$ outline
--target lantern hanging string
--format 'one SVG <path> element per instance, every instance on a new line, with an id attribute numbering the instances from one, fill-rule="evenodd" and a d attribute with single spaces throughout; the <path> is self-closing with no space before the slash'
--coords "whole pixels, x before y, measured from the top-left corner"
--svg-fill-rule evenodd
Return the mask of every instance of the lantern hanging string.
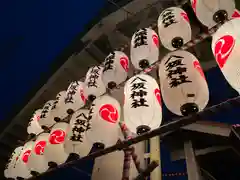
<path id="1" fill-rule="evenodd" d="M 153 137 L 159 135 L 161 136 L 161 139 L 168 134 L 177 130 L 182 127 L 193 123 L 201 119 L 205 118 L 206 115 L 212 115 L 223 110 L 226 112 L 227 110 L 232 108 L 234 106 L 240 106 L 240 96 L 236 97 L 228 100 L 216 105 L 210 107 L 205 109 L 205 110 L 188 116 L 179 118 L 175 120 L 171 120 L 171 121 L 163 125 L 158 128 L 140 135 L 128 140 L 122 141 L 110 147 L 105 148 L 105 149 L 94 152 L 84 157 L 80 158 L 77 160 L 72 161 L 62 164 L 55 168 L 49 170 L 39 175 L 40 176 L 42 176 L 50 172 L 55 171 L 58 169 L 67 167 L 72 166 L 80 162 L 80 161 L 93 159 L 113 152 L 118 150 L 122 150 L 132 145 L 145 140 Z M 32 177 L 28 180 L 35 179 L 35 177 Z"/>
<path id="2" fill-rule="evenodd" d="M 131 148 L 130 146 L 131 154 L 132 158 L 136 168 L 139 173 L 141 172 L 140 163 L 140 162 L 137 155 L 135 151 L 135 147 L 133 145 Z M 132 136 L 131 136 L 129 131 L 126 126 L 123 122 L 120 122 L 119 125 L 124 136 L 125 140 L 128 139 L 132 138 Z"/>
<path id="3" fill-rule="evenodd" d="M 196 37 L 183 45 L 183 46 L 176 50 L 174 51 L 181 50 L 185 50 L 196 45 L 204 40 L 209 37 L 217 31 L 217 29 L 224 23 L 218 23 L 210 29 L 209 30 L 208 32 L 197 35 Z M 159 60 L 153 63 L 147 68 L 136 73 L 135 75 L 137 74 L 144 73 L 148 73 L 152 71 L 154 69 L 160 64 L 161 60 Z M 112 89 L 107 89 L 106 94 L 105 92 L 102 96 L 107 94 L 111 94 L 115 89 L 119 89 L 125 85 L 125 83 L 132 77 L 130 77 L 125 80 Z M 49 130 L 44 130 L 44 131 L 36 135 L 34 138 L 32 137 L 27 138 L 27 139 L 23 144 L 31 140 L 35 140 L 34 139 L 39 136 L 38 135 L 43 133 L 45 132 L 49 132 L 51 129 L 56 123 L 47 129 Z M 127 43 L 126 45 L 118 50 L 123 51 L 124 51 L 124 49 L 128 47 Z M 84 78 L 80 79 L 80 81 L 84 81 L 85 76 Z M 60 121 L 65 121 L 66 118 L 70 118 L 68 117 L 67 117 Z M 86 106 L 82 107 L 84 108 L 79 108 L 81 109 L 86 108 Z M 100 66 L 102 65 L 101 63 Z M 90 105 L 89 103 L 88 105 Z"/>

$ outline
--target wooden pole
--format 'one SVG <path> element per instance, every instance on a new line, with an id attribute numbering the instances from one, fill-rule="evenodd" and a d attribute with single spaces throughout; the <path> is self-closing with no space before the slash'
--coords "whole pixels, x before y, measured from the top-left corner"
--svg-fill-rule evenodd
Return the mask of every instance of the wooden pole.
<path id="1" fill-rule="evenodd" d="M 150 177 L 151 177 L 151 180 L 162 180 L 161 162 L 160 157 L 160 140 L 159 136 L 157 136 L 150 139 L 150 160 L 151 162 L 156 161 L 159 165 L 158 167 L 153 170 Z"/>

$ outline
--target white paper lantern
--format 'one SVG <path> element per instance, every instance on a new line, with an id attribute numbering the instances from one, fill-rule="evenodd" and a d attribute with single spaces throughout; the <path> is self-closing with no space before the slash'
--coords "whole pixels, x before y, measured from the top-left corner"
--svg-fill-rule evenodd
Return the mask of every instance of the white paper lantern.
<path id="1" fill-rule="evenodd" d="M 151 64 L 157 61 L 159 56 L 159 41 L 158 36 L 155 31 L 149 28 L 144 28 L 140 29 L 133 34 L 131 41 L 131 61 L 133 65 L 136 69 L 144 69 L 148 67 Z"/>
<path id="2" fill-rule="evenodd" d="M 30 141 L 26 143 L 25 143 L 22 150 L 20 155 L 16 163 L 15 170 L 16 168 L 16 173 L 17 177 L 24 178 L 24 179 L 27 178 L 31 177 L 31 175 L 27 165 L 28 163 L 29 157 L 32 152 L 34 145 L 35 144 L 34 141 Z"/>
<path id="3" fill-rule="evenodd" d="M 165 56 L 162 60 L 159 66 L 159 72 L 161 88 L 162 97 L 165 104 L 168 109 L 175 114 L 180 115 L 188 115 L 200 111 L 204 109 L 208 103 L 209 99 L 209 92 L 207 83 L 202 69 L 199 62 L 195 56 L 189 52 L 185 51 L 178 50 L 170 53 Z"/>
<path id="4" fill-rule="evenodd" d="M 49 168 L 47 159 L 46 158 L 44 154 L 44 151 L 48 141 L 49 137 L 50 134 L 44 132 L 39 135 L 36 140 L 32 151 L 30 156 L 29 157 L 27 167 L 28 165 L 29 170 L 34 172 L 35 174 L 38 173 L 42 173 L 46 171 Z"/>
<path id="5" fill-rule="evenodd" d="M 239 78 L 240 74 L 240 62 L 239 64 L 240 53 L 239 49 L 240 45 L 240 36 L 239 32 L 240 24 L 240 19 L 238 18 L 237 18 L 227 22 L 218 29 L 217 32 L 213 35 L 212 42 L 212 50 L 216 60 L 225 78 L 229 83 L 236 91 L 240 92 L 240 82 Z"/>
<path id="6" fill-rule="evenodd" d="M 100 66 L 96 66 L 89 68 L 89 69 L 86 75 L 85 84 L 85 93 L 88 100 L 92 101 L 96 98 L 100 96 L 106 92 L 106 89 L 102 79 L 103 71 L 104 68 Z"/>
<path id="7" fill-rule="evenodd" d="M 129 79 L 125 85 L 124 90 L 125 99 L 123 109 L 124 107 L 124 120 L 127 127 L 132 133 L 140 134 L 142 133 L 159 127 L 161 123 L 162 119 L 161 97 L 159 87 L 155 79 L 148 75 L 144 74 L 139 74 Z"/>
<path id="8" fill-rule="evenodd" d="M 55 122 L 59 122 L 60 120 L 64 118 L 68 115 L 66 111 L 65 101 L 66 95 L 66 91 L 62 91 L 58 93 L 55 100 L 54 101 L 52 106 L 51 107 L 51 112 L 50 116 L 52 117 L 49 117 L 55 121 Z"/>
<path id="9" fill-rule="evenodd" d="M 16 169 L 15 170 L 16 163 L 18 160 L 20 155 L 23 148 L 23 146 L 19 146 L 21 147 L 17 147 L 13 152 L 10 158 L 9 159 L 8 164 L 7 162 L 6 168 L 4 172 L 4 176 L 7 178 L 11 178 L 15 179 L 17 176 L 15 171 Z"/>
<path id="10" fill-rule="evenodd" d="M 86 135 L 88 140 L 94 143 L 100 143 L 106 146 L 110 146 L 115 144 L 118 140 L 118 136 L 119 128 L 118 121 L 120 120 L 121 110 L 119 102 L 115 99 L 114 98 L 107 95 L 103 95 L 105 96 L 98 97 L 92 104 L 89 115 L 90 123 L 90 128 L 87 132 L 86 130 Z"/>
<path id="11" fill-rule="evenodd" d="M 28 125 L 27 130 L 28 134 L 36 134 L 34 135 L 38 134 L 43 131 L 43 130 L 39 124 L 40 117 L 41 115 L 42 109 L 39 109 L 35 111 L 31 119 L 30 120 L 29 124 Z"/>
<path id="12" fill-rule="evenodd" d="M 171 51 L 181 47 L 184 44 L 191 40 L 191 35 L 192 35 L 191 31 L 191 27 L 189 21 L 188 16 L 186 12 L 180 8 L 176 7 L 172 7 L 165 9 L 160 15 L 158 19 L 158 31 L 159 37 L 163 46 Z"/>
<path id="13" fill-rule="evenodd" d="M 51 109 L 53 105 L 54 101 L 55 100 L 50 100 L 46 102 L 42 109 L 41 116 L 40 115 L 40 120 L 38 121 L 40 126 L 43 128 L 47 127 L 47 128 L 51 126 L 55 123 L 56 123 L 51 117 Z"/>
<path id="14" fill-rule="evenodd" d="M 64 145 L 65 139 L 67 135 L 69 127 L 69 124 L 64 122 L 61 122 L 57 123 L 53 126 L 51 131 L 50 134 L 49 139 L 47 142 L 47 144 L 44 151 L 44 154 L 49 164 L 49 166 L 55 166 L 64 163 L 67 159 L 69 155 L 69 154 L 65 152 Z"/>
<path id="15" fill-rule="evenodd" d="M 240 13 L 239 10 L 235 9 L 233 15 L 232 13 L 232 18 L 239 18 L 240 17 Z"/>
<path id="16" fill-rule="evenodd" d="M 67 135 L 64 147 L 65 147 L 65 151 L 70 154 L 70 153 L 74 153 L 81 156 L 82 157 L 88 155 L 91 149 L 93 144 L 91 142 L 87 140 L 86 136 L 86 132 L 90 127 L 88 116 L 89 116 L 89 110 L 85 109 L 81 109 L 77 111 L 76 111 L 71 118 L 70 122 L 69 131 Z"/>
<path id="17" fill-rule="evenodd" d="M 209 28 L 213 27 L 217 22 L 222 21 L 222 20 L 227 18 L 230 19 L 235 9 L 235 4 L 234 0 L 210 0 L 212 1 L 206 0 L 191 0 L 191 4 L 194 12 L 201 23 Z"/>
<path id="18" fill-rule="evenodd" d="M 126 54 L 122 52 L 118 51 L 114 51 L 107 56 L 104 62 L 104 67 L 103 74 L 102 78 L 105 85 L 107 87 L 110 89 L 114 88 L 117 85 L 126 80 L 128 74 L 129 66 L 129 60 Z"/>
<path id="19" fill-rule="evenodd" d="M 85 105 L 86 101 L 85 88 L 85 84 L 83 82 L 79 81 L 73 81 L 69 86 L 66 93 L 65 102 L 64 108 L 65 108 L 68 114 L 71 114 Z"/>

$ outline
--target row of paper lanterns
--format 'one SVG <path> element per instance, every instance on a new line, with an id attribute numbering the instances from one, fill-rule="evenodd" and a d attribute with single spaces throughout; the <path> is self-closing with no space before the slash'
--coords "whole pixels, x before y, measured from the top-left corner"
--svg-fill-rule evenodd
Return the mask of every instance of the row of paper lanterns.
<path id="1" fill-rule="evenodd" d="M 30 171 L 41 173 L 47 170 L 49 163 L 58 164 L 64 163 L 72 152 L 81 156 L 87 155 L 94 143 L 101 143 L 107 146 L 113 145 L 118 140 L 118 124 L 121 114 L 127 127 L 132 133 L 139 134 L 159 127 L 162 121 L 161 96 L 165 104 L 168 109 L 175 114 L 184 116 L 203 110 L 207 105 L 209 98 L 209 93 L 207 83 L 205 79 L 203 71 L 197 58 L 192 54 L 186 51 L 181 51 L 177 50 L 166 55 L 162 60 L 159 66 L 160 89 L 156 80 L 150 76 L 143 74 L 135 75 L 126 82 L 124 89 L 124 96 L 123 113 L 121 113 L 121 106 L 117 100 L 107 95 L 101 96 L 106 92 L 106 88 L 113 88 L 127 78 L 130 61 L 125 53 L 118 51 L 111 52 L 104 62 L 104 66 L 95 66 L 89 69 L 86 75 L 85 82 L 76 81 L 71 83 L 67 90 L 61 92 L 57 95 L 56 100 L 51 100 L 46 103 L 41 110 L 36 111 L 28 126 L 28 134 L 39 134 L 35 141 L 29 141 L 22 147 L 18 147 L 14 152 L 5 171 L 5 176 L 13 178 L 20 177 L 26 178 L 31 176 Z M 237 91 L 240 87 L 237 62 L 238 55 L 237 48 L 239 39 L 237 31 L 240 26 L 239 18 L 226 22 L 213 36 L 212 49 L 217 61 L 224 75 L 228 81 Z M 164 10 L 159 17 L 159 34 L 162 45 L 170 50 L 174 50 L 191 39 L 191 29 L 187 15 L 182 9 L 173 7 Z M 159 54 L 159 41 L 158 36 L 151 28 L 143 28 L 134 33 L 131 43 L 131 62 L 136 69 L 143 69 L 158 60 Z M 80 110 L 85 104 L 87 99 L 93 101 L 90 110 L 84 109 Z M 212 15 L 222 8 L 229 12 L 227 8 L 231 6 L 220 6 L 222 1 L 219 0 L 218 8 L 212 11 Z M 69 123 L 60 121 L 68 115 L 74 113 Z M 173 13 L 177 20 L 177 23 L 169 17 Z M 195 13 L 203 25 L 205 21 L 200 18 L 194 9 Z M 42 132 L 43 129 L 51 128 L 51 132 Z M 194 7 L 202 7 L 194 5 L 195 1 L 191 1 Z M 204 2 L 199 0 L 198 3 Z"/>

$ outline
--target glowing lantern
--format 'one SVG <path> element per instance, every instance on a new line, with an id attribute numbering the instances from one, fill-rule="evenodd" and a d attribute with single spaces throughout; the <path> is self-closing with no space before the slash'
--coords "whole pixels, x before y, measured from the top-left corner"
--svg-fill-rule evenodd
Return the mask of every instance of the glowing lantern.
<path id="1" fill-rule="evenodd" d="M 15 172 L 15 168 L 17 160 L 18 160 L 19 156 L 20 155 L 23 148 L 23 146 L 19 146 L 21 147 L 17 147 L 13 152 L 7 163 L 6 168 L 4 172 L 4 176 L 7 178 L 11 178 L 15 179 L 17 176 Z"/>
<path id="2" fill-rule="evenodd" d="M 129 79 L 125 85 L 124 90 L 125 99 L 123 108 L 124 112 L 124 117 L 125 123 L 128 129 L 133 133 L 141 134 L 145 132 L 159 127 L 161 123 L 162 119 L 161 97 L 159 87 L 155 79 L 148 75 L 143 74 L 139 74 Z"/>
<path id="3" fill-rule="evenodd" d="M 47 128 L 51 126 L 55 123 L 56 123 L 51 117 L 50 115 L 52 106 L 53 106 L 54 100 L 50 100 L 46 102 L 42 109 L 42 110 L 39 121 L 38 121 L 40 126 L 41 126 L 42 129 L 45 129 L 47 126 Z"/>
<path id="4" fill-rule="evenodd" d="M 114 145 L 117 141 L 118 139 L 119 127 L 118 122 L 120 118 L 121 112 L 121 110 L 119 102 L 115 99 L 107 95 L 105 95 L 96 99 L 92 104 L 89 115 L 90 124 L 90 128 L 86 133 L 87 139 L 94 143 L 98 143 L 103 145 L 108 146 Z"/>
<path id="5" fill-rule="evenodd" d="M 67 133 L 68 132 L 69 124 L 64 122 L 60 122 L 58 123 L 57 123 L 53 126 L 46 146 L 45 145 L 44 155 L 48 161 L 48 165 L 51 167 L 54 167 L 65 162 L 67 160 L 68 156 L 64 149 L 64 144 Z"/>
<path id="6" fill-rule="evenodd" d="M 69 86 L 66 93 L 65 102 L 64 108 L 66 109 L 68 114 L 71 114 L 85 105 L 86 101 L 86 97 L 84 91 L 85 93 L 85 84 L 83 82 L 77 81 L 73 81 Z"/>
<path id="7" fill-rule="evenodd" d="M 235 9 L 233 15 L 232 13 L 232 18 L 239 18 L 240 17 L 240 13 L 239 10 Z"/>
<path id="8" fill-rule="evenodd" d="M 144 28 L 137 31 L 136 31 L 132 37 L 131 44 L 131 61 L 135 68 L 138 69 L 144 69 L 146 68 L 153 63 L 157 61 L 158 61 L 159 55 L 159 41 L 158 36 L 156 33 L 156 32 L 149 28 Z"/>
<path id="9" fill-rule="evenodd" d="M 33 142 L 35 141 L 30 141 L 26 143 L 24 144 L 26 145 L 24 145 L 20 155 L 16 163 L 16 172 L 15 170 L 17 177 L 24 178 L 24 179 L 27 178 L 31 177 L 31 175 L 27 165 L 28 163 L 29 157 L 31 153 L 35 143 Z"/>
<path id="10" fill-rule="evenodd" d="M 191 0 L 191 3 L 193 10 L 195 13 L 200 22 L 209 28 L 213 27 L 216 23 L 222 22 L 226 19 L 230 19 L 235 9 L 235 4 L 234 0 L 210 0 L 212 1 L 204 0 Z"/>
<path id="11" fill-rule="evenodd" d="M 129 60 L 125 53 L 118 51 L 114 51 L 107 56 L 104 62 L 104 67 L 103 74 L 102 78 L 105 85 L 107 87 L 110 89 L 114 88 L 117 85 L 126 80 L 128 74 L 129 66 Z"/>
<path id="12" fill-rule="evenodd" d="M 46 171 L 49 168 L 47 159 L 46 158 L 44 155 L 44 150 L 47 144 L 49 137 L 49 133 L 41 133 L 37 138 L 36 140 L 30 156 L 29 155 L 28 163 L 27 165 L 32 174 L 42 173 Z"/>
<path id="13" fill-rule="evenodd" d="M 77 111 L 76 111 L 71 118 L 70 122 L 70 126 L 65 143 L 65 151 L 70 154 L 71 153 L 73 153 L 81 156 L 81 157 L 85 156 L 89 153 L 91 149 L 93 144 L 91 142 L 87 141 L 86 135 L 85 135 L 87 130 L 90 128 L 89 119 L 88 121 L 89 110 L 85 109 L 81 109 Z"/>
<path id="14" fill-rule="evenodd" d="M 170 50 L 174 50 L 181 47 L 184 44 L 191 40 L 191 27 L 189 21 L 188 16 L 186 12 L 180 8 L 176 7 L 172 7 L 165 9 L 160 15 L 158 19 L 158 33 L 161 41 L 164 47 Z"/>
<path id="15" fill-rule="evenodd" d="M 89 69 L 86 75 L 85 84 L 85 92 L 88 100 L 92 101 L 97 97 L 98 97 L 106 92 L 106 89 L 104 84 L 102 80 L 103 70 L 104 68 L 100 66 L 94 66 Z"/>
<path id="16" fill-rule="evenodd" d="M 53 101 L 53 105 L 51 107 L 51 120 L 52 118 L 55 122 L 59 122 L 62 119 L 66 117 L 67 117 L 68 114 L 66 113 L 65 100 L 66 95 L 66 91 L 62 91 L 58 93 L 54 102 Z"/>
<path id="17" fill-rule="evenodd" d="M 30 120 L 29 124 L 28 125 L 27 130 L 28 134 L 34 134 L 36 135 L 43 131 L 43 130 L 39 124 L 40 117 L 41 115 L 42 109 L 38 109 L 38 111 L 37 109 Z"/>
<path id="18" fill-rule="evenodd" d="M 239 65 L 240 51 L 239 53 L 240 41 L 239 31 L 240 25 L 240 19 L 236 18 L 223 24 L 213 36 L 212 41 L 212 50 L 216 60 L 225 78 L 229 83 L 236 91 L 240 92 L 240 88 L 239 73 L 240 72 Z"/>
<path id="19" fill-rule="evenodd" d="M 175 114 L 185 116 L 203 110 L 206 106 L 209 100 L 209 92 L 207 83 L 202 69 L 199 62 L 196 57 L 192 54 L 186 51 L 182 51 L 178 50 L 180 51 L 175 51 L 168 54 L 163 58 L 159 67 L 159 72 L 161 88 L 162 97 L 165 104 L 168 109 Z"/>

